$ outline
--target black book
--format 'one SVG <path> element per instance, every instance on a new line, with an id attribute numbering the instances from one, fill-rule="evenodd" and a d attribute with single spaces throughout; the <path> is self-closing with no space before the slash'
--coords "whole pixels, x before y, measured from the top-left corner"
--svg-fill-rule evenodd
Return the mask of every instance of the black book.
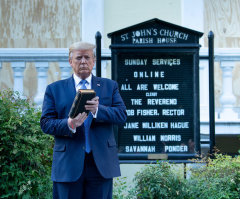
<path id="1" fill-rule="evenodd" d="M 95 91 L 91 89 L 79 89 L 77 93 L 76 94 L 74 101 L 70 110 L 69 115 L 70 118 L 74 118 L 80 113 L 86 112 L 88 115 L 89 111 L 85 109 L 86 101 L 93 99 L 96 95 Z"/>

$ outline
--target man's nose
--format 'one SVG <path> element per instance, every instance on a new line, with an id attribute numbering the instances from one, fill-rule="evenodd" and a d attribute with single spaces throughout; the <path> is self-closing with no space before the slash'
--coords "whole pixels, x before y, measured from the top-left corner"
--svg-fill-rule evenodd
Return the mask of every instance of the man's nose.
<path id="1" fill-rule="evenodd" d="M 86 63 L 87 61 L 85 57 L 82 57 L 81 60 L 82 63 Z"/>

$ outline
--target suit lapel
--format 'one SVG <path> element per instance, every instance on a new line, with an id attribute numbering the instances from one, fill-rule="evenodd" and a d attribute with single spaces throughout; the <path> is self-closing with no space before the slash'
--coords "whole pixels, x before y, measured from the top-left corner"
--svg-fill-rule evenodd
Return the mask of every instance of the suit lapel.
<path id="1" fill-rule="evenodd" d="M 66 98 L 70 100 L 70 103 L 71 105 L 76 95 L 75 83 L 74 82 L 73 76 L 68 79 L 67 80 L 66 89 L 65 87 L 67 95 L 66 95 L 67 97 Z"/>
<path id="2" fill-rule="evenodd" d="M 101 83 L 101 79 L 99 77 L 93 76 L 92 77 L 92 89 L 95 90 L 96 93 L 97 94 L 95 95 L 100 97 L 100 93 L 101 89 L 100 88 L 102 87 Z"/>

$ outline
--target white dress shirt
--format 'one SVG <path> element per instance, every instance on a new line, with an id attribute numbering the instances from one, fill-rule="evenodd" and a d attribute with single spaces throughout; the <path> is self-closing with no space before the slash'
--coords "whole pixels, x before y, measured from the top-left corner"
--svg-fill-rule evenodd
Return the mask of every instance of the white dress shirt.
<path id="1" fill-rule="evenodd" d="M 74 74 L 73 73 L 73 78 L 74 78 L 76 93 L 80 88 L 81 90 L 81 85 L 79 85 L 79 84 L 82 79 Z M 86 79 L 87 83 L 88 82 L 85 86 L 88 88 L 86 89 L 91 89 L 92 85 L 91 86 L 92 82 L 91 84 L 92 80 L 91 82 L 92 78 L 92 74 L 89 74 L 91 75 L 87 78 Z"/>

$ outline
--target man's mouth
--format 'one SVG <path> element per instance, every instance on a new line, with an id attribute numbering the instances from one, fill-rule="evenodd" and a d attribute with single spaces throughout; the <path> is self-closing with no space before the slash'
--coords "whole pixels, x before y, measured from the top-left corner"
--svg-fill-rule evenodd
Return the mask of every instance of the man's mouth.
<path id="1" fill-rule="evenodd" d="M 85 70 L 89 70 L 89 68 L 87 67 L 80 67 L 79 70 L 81 71 Z"/>

